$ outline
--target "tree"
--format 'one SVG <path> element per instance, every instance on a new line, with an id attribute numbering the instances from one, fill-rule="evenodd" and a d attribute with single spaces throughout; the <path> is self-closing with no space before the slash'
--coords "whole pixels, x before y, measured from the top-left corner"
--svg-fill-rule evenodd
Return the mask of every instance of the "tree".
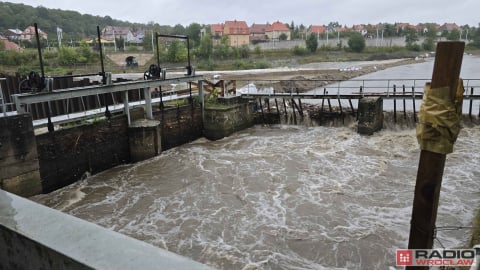
<path id="1" fill-rule="evenodd" d="M 68 66 L 76 64 L 77 54 L 74 48 L 63 46 L 60 48 L 59 49 L 57 58 L 59 64 Z"/>
<path id="2" fill-rule="evenodd" d="M 190 46 L 195 47 L 199 46 L 200 41 L 201 37 L 200 32 L 201 34 L 201 25 L 197 23 L 191 23 L 186 29 L 186 35 L 189 36 L 191 42 Z"/>
<path id="3" fill-rule="evenodd" d="M 184 26 L 180 24 L 176 24 L 173 28 L 170 34 L 177 35 L 184 35 L 186 34 L 186 30 Z"/>
<path id="4" fill-rule="evenodd" d="M 393 24 L 389 24 L 387 23 L 385 24 L 384 25 L 384 37 L 391 37 L 395 36 L 396 32 L 395 26 Z"/>
<path id="5" fill-rule="evenodd" d="M 168 48 L 167 57 L 167 61 L 170 62 L 178 62 L 183 61 L 187 59 L 187 51 L 186 47 L 183 42 L 177 40 L 173 40 L 170 44 Z"/>
<path id="6" fill-rule="evenodd" d="M 207 59 L 208 59 L 211 57 L 213 49 L 213 44 L 210 35 L 205 35 L 200 39 L 200 43 L 197 51 L 197 55 L 202 58 Z"/>
<path id="7" fill-rule="evenodd" d="M 422 45 L 424 50 L 431 51 L 433 51 L 435 48 L 435 43 L 437 36 L 436 37 L 436 32 L 435 25 L 433 24 L 427 24 L 426 26 L 427 30 L 425 39 Z"/>
<path id="8" fill-rule="evenodd" d="M 226 35 L 222 37 L 219 44 L 214 47 L 214 55 L 217 57 L 221 59 L 225 59 L 229 57 L 233 51 L 229 45 L 229 39 Z"/>
<path id="9" fill-rule="evenodd" d="M 480 49 L 480 24 L 479 26 L 472 34 L 473 36 L 472 40 L 472 44 L 471 42 L 472 46 L 473 46 Z"/>
<path id="10" fill-rule="evenodd" d="M 250 50 L 249 46 L 244 44 L 245 45 L 242 45 L 239 49 L 239 54 L 241 58 L 245 59 L 249 57 L 250 55 Z"/>
<path id="11" fill-rule="evenodd" d="M 88 44 L 84 41 L 80 41 L 80 46 L 77 51 L 78 57 L 78 61 L 81 62 L 85 63 L 90 62 L 93 60 L 93 55 L 94 57 L 92 50 Z"/>
<path id="12" fill-rule="evenodd" d="M 121 51 L 123 51 L 125 46 L 125 41 L 123 37 L 124 36 L 120 36 L 115 38 L 116 47 Z"/>
<path id="13" fill-rule="evenodd" d="M 348 41 L 348 45 L 351 50 L 358 53 L 363 51 L 366 45 L 365 40 L 365 39 L 362 34 L 361 34 L 357 32 L 353 32 L 350 37 Z"/>
<path id="14" fill-rule="evenodd" d="M 318 47 L 318 43 L 317 36 L 315 34 L 311 33 L 308 37 L 306 41 L 306 46 L 309 51 L 313 53 L 314 52 L 316 51 Z"/>
<path id="15" fill-rule="evenodd" d="M 281 35 L 280 33 L 279 40 L 283 41 L 287 40 L 288 36 L 284 33 L 282 33 Z"/>
<path id="16" fill-rule="evenodd" d="M 0 39 L 0 51 L 6 50 L 5 49 L 5 45 L 4 41 Z"/>
<path id="17" fill-rule="evenodd" d="M 153 36 L 152 38 L 153 32 L 151 31 L 145 31 L 145 35 L 142 43 L 143 49 L 146 51 L 151 51 L 152 49 L 152 44 Z"/>
<path id="18" fill-rule="evenodd" d="M 447 36 L 446 35 L 447 40 L 456 41 L 456 40 L 460 40 L 460 31 L 456 29 L 454 29 L 450 31 Z"/>
<path id="19" fill-rule="evenodd" d="M 414 29 L 408 28 L 407 27 L 404 31 L 405 35 L 405 40 L 407 48 L 411 50 L 415 50 L 416 51 L 420 49 L 418 44 L 415 43 L 419 40 L 417 33 Z"/>

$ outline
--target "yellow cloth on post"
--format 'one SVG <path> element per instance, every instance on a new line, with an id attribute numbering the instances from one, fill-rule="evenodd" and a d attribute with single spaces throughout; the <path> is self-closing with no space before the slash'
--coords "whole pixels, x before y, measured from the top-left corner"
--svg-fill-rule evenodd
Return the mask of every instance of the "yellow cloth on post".
<path id="1" fill-rule="evenodd" d="M 419 124 L 417 125 L 416 134 L 421 149 L 441 154 L 447 154 L 453 152 L 453 146 L 457 138 L 461 128 L 460 124 L 462 115 L 463 91 L 464 93 L 463 82 L 460 78 L 458 84 L 456 91 L 455 99 L 453 102 L 450 92 L 450 87 L 445 87 L 430 89 L 430 83 L 426 84 L 422 103 L 419 114 Z"/>

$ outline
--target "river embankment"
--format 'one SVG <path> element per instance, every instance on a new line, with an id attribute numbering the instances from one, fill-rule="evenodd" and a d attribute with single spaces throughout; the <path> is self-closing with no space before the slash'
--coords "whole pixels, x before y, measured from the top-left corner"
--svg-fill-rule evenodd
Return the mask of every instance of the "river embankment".
<path id="1" fill-rule="evenodd" d="M 284 67 L 272 69 L 229 71 L 207 72 L 199 72 L 208 80 L 218 79 L 229 80 L 233 80 L 237 81 L 237 87 L 243 86 L 242 82 L 246 85 L 250 81 L 268 81 L 269 85 L 273 83 L 275 88 L 278 89 L 285 87 L 285 81 L 293 80 L 296 81 L 296 87 L 299 92 L 305 92 L 317 87 L 329 84 L 335 81 L 341 81 L 350 79 L 396 66 L 413 64 L 424 62 L 423 58 L 414 59 L 413 57 L 406 59 L 396 59 L 373 61 L 364 61 L 342 62 L 334 63 L 330 62 L 326 63 L 313 63 L 291 67 Z"/>

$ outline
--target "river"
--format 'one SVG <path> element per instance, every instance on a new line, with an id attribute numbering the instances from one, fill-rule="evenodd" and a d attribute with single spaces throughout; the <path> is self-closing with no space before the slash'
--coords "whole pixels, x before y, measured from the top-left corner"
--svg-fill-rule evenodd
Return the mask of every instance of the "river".
<path id="1" fill-rule="evenodd" d="M 278 125 L 253 127 L 218 141 L 202 139 L 164 152 L 159 156 L 143 162 L 120 166 L 93 176 L 51 193 L 37 196 L 31 199 L 53 208 L 221 269 L 387 269 L 395 266 L 395 250 L 407 248 L 413 194 L 420 150 L 417 143 L 413 126 L 399 127 L 388 122 L 387 128 L 371 136 L 358 135 L 353 124 L 341 127 L 301 126 Z M 470 229 L 442 230 L 447 226 L 470 226 L 475 212 L 480 207 L 480 153 L 478 149 L 480 134 L 478 126 L 467 125 L 461 132 L 453 153 L 447 156 L 437 220 L 438 233 L 435 247 L 461 247 L 469 241 Z M 421 78 L 431 77 L 431 62 L 383 70 L 366 76 L 394 77 L 399 78 L 414 69 L 418 72 L 430 68 Z M 478 57 L 466 57 L 471 59 L 478 64 Z M 474 78 L 479 76 L 469 74 L 464 76 Z"/>

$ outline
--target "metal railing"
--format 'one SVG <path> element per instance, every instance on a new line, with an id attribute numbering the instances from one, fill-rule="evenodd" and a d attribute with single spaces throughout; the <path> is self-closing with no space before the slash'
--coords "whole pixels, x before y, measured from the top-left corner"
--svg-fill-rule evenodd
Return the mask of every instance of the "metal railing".
<path id="1" fill-rule="evenodd" d="M 162 101 L 162 98 L 152 99 L 152 93 L 151 89 L 159 88 L 163 85 L 168 85 L 181 83 L 198 81 L 199 89 L 201 88 L 203 76 L 184 76 L 186 77 L 169 78 L 165 79 L 134 81 L 122 82 L 113 84 L 111 80 L 107 80 L 107 84 L 103 85 L 97 85 L 71 88 L 41 92 L 33 94 L 19 94 L 13 95 L 13 97 L 17 113 L 27 113 L 29 104 L 42 103 L 48 103 L 61 100 L 66 100 L 91 96 L 107 95 L 112 95 L 115 93 L 121 93 L 123 102 L 122 104 L 115 104 L 107 105 L 103 108 L 98 108 L 93 110 L 80 112 L 70 115 L 60 115 L 51 121 L 49 116 L 48 125 L 52 122 L 60 123 L 72 121 L 72 119 L 103 113 L 107 114 L 117 111 L 123 111 L 127 116 L 128 121 L 130 125 L 130 107 L 140 106 L 144 106 L 146 110 L 146 117 L 153 120 L 153 111 L 152 107 L 153 103 Z M 143 91 L 144 100 L 129 103 L 128 92 L 131 91 Z M 34 126 L 42 126 L 46 124 L 46 119 L 40 119 L 34 122 Z M 186 96 L 179 95 L 174 97 L 169 97 L 168 100 L 173 99 L 185 98 Z M 170 95 L 176 91 L 168 91 Z M 49 104 L 47 109 L 50 110 Z"/>

